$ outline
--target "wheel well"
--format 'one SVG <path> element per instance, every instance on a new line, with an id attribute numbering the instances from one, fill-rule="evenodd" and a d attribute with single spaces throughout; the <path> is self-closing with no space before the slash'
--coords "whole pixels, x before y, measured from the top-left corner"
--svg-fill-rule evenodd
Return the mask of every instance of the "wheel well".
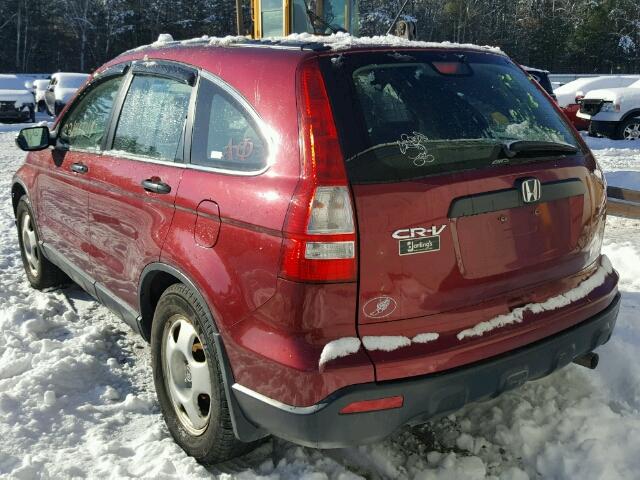
<path id="1" fill-rule="evenodd" d="M 26 195 L 26 191 L 20 183 L 15 183 L 13 184 L 11 194 L 12 192 L 12 202 L 14 214 L 14 216 L 17 211 L 18 203 L 20 199 L 23 195 Z"/>
<path id="2" fill-rule="evenodd" d="M 635 109 L 637 110 L 633 110 L 626 114 L 625 115 L 621 120 L 620 123 L 627 121 L 629 118 L 636 117 L 640 117 L 640 109 Z"/>
<path id="3" fill-rule="evenodd" d="M 166 289 L 170 286 L 177 283 L 182 283 L 178 278 L 167 272 L 161 271 L 154 271 L 149 273 L 143 278 L 143 282 L 140 288 L 140 307 L 141 319 L 140 326 L 142 335 L 148 342 L 151 337 L 151 330 L 154 312 L 160 298 Z"/>

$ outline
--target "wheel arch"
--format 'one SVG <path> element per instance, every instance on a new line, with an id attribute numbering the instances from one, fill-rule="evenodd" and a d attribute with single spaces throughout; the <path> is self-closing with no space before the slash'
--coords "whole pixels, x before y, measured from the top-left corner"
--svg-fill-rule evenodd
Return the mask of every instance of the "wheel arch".
<path id="1" fill-rule="evenodd" d="M 624 115 L 620 121 L 620 124 L 627 121 L 629 118 L 636 117 L 640 117 L 640 109 L 634 109 Z"/>
<path id="2" fill-rule="evenodd" d="M 207 318 L 213 326 L 216 351 L 221 369 L 225 394 L 232 422 L 235 437 L 244 442 L 250 442 L 258 440 L 268 435 L 266 431 L 249 421 L 242 410 L 231 388 L 235 381 L 228 356 L 227 356 L 222 337 L 219 331 L 209 304 L 200 292 L 195 282 L 190 279 L 188 275 L 177 268 L 161 262 L 155 262 L 146 266 L 140 277 L 138 292 L 140 311 L 140 331 L 145 340 L 149 341 L 155 308 L 163 292 L 171 285 L 181 283 L 187 286 L 193 293 L 204 307 Z"/>
<path id="3" fill-rule="evenodd" d="M 26 195 L 28 199 L 28 190 L 23 182 L 19 178 L 14 178 L 12 185 L 11 194 L 12 205 L 13 209 L 14 215 L 16 214 L 19 201 L 21 197 Z"/>
<path id="4" fill-rule="evenodd" d="M 140 277 L 138 292 L 138 296 L 140 316 L 140 330 L 145 340 L 149 341 L 154 312 L 158 302 L 163 292 L 170 286 L 176 283 L 181 283 L 187 286 L 194 294 L 205 308 L 208 319 L 213 326 L 215 334 L 219 334 L 218 327 L 210 308 L 209 303 L 205 299 L 194 282 L 183 272 L 177 268 L 167 264 L 159 262 L 154 262 L 145 267 Z"/>

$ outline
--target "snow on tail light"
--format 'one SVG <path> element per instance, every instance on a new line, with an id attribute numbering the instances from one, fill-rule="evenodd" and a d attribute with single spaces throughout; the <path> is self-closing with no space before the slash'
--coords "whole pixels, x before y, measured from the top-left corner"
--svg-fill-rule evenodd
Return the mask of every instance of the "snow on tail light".
<path id="1" fill-rule="evenodd" d="M 283 231 L 284 236 L 280 275 L 293 281 L 336 282 L 356 281 L 357 272 L 356 236 L 353 204 L 333 116 L 321 72 L 316 59 L 304 63 L 298 71 L 299 130 L 302 162 L 302 174 L 288 212 Z"/>
<path id="2" fill-rule="evenodd" d="M 362 413 L 367 412 L 385 410 L 400 408 L 403 406 L 404 400 L 403 396 L 392 396 L 378 399 L 353 402 L 342 408 L 339 413 L 344 414 Z"/>

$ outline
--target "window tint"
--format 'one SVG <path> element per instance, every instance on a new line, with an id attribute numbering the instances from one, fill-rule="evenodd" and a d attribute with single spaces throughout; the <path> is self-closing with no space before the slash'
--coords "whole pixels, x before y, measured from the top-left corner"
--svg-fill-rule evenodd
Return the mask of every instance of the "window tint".
<path id="1" fill-rule="evenodd" d="M 64 119 L 60 129 L 59 140 L 71 148 L 96 150 L 100 148 L 101 144 L 104 137 L 113 103 L 122 81 L 122 76 L 108 80 L 98 85 L 87 93 Z"/>
<path id="2" fill-rule="evenodd" d="M 264 140 L 259 134 L 255 125 L 249 115 L 241 105 L 225 92 L 204 78 L 201 82 L 197 106 L 191 160 L 194 164 L 218 168 L 241 171 L 254 171 L 262 169 L 266 164 L 266 157 L 267 153 Z"/>
<path id="3" fill-rule="evenodd" d="M 533 151 L 512 155 L 507 151 L 509 143 L 520 141 L 556 143 L 577 146 L 576 138 L 547 99 L 521 70 L 503 56 L 468 52 L 464 54 L 412 51 L 388 53 L 367 53 L 323 59 L 322 63 L 350 179 L 354 182 L 385 182 L 420 178 L 428 175 L 466 169 L 476 169 L 509 163 L 528 162 L 550 157 L 549 153 Z"/>
<path id="4" fill-rule="evenodd" d="M 171 79 L 140 75 L 134 77 L 121 112 L 113 144 L 113 150 L 122 151 L 132 154 L 167 161 L 174 161 L 182 145 L 182 137 L 187 114 L 191 90 L 190 86 Z"/>

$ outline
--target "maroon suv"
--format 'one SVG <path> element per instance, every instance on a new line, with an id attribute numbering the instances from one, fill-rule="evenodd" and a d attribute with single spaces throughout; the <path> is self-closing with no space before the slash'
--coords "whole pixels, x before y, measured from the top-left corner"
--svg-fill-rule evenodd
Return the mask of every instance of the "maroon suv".
<path id="1" fill-rule="evenodd" d="M 251 41 L 214 45 L 201 41 L 142 49 L 122 55 L 98 70 L 50 129 L 41 126 L 22 130 L 16 143 L 30 154 L 14 178 L 12 194 L 26 275 L 34 288 L 54 287 L 70 277 L 150 341 L 156 390 L 169 430 L 184 450 L 206 464 L 230 458 L 269 434 L 314 447 L 340 447 L 382 439 L 402 425 L 419 423 L 504 392 L 573 362 L 594 365 L 593 349 L 609 340 L 618 312 L 617 274 L 600 251 L 605 221 L 606 195 L 602 173 L 588 148 L 545 93 L 502 53 L 484 49 L 356 44 L 343 49 L 321 43 Z"/>

